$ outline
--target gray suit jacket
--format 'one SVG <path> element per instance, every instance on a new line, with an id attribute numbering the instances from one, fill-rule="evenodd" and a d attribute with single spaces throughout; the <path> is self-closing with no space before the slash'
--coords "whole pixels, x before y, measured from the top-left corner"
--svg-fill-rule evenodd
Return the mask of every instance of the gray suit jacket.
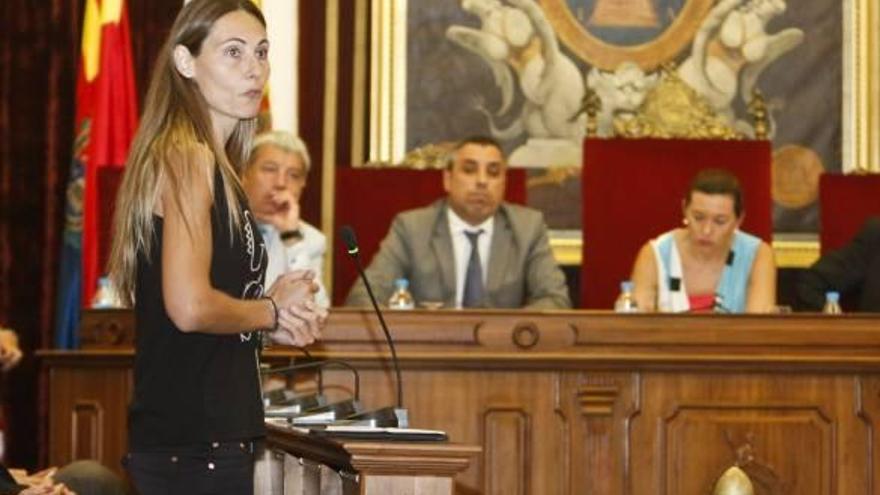
<path id="1" fill-rule="evenodd" d="M 530 208 L 503 203 L 496 214 L 487 274 L 485 307 L 494 308 L 516 308 L 559 309 L 570 308 L 571 304 L 564 275 L 554 260 L 549 244 L 546 226 L 541 213 Z M 446 308 L 455 308 L 455 267 L 451 236 L 448 225 L 446 200 L 442 199 L 426 207 L 404 212 L 397 216 L 366 272 L 379 304 L 386 303 L 394 289 L 394 281 L 398 278 L 408 278 L 411 291 L 417 303 L 442 301 Z M 362 307 L 371 305 L 363 282 L 358 280 L 349 293 L 345 305 Z"/>

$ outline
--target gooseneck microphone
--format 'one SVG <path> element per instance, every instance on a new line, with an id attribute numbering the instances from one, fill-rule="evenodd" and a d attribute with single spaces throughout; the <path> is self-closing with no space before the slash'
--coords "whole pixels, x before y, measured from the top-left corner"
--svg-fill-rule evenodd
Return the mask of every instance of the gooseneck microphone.
<path id="1" fill-rule="evenodd" d="M 363 411 L 359 402 L 360 382 L 357 370 L 347 363 L 337 360 L 326 360 L 263 370 L 262 374 L 291 374 L 299 370 L 318 369 L 318 394 L 311 394 L 287 396 L 286 392 L 281 395 L 280 400 L 266 404 L 264 413 L 267 418 L 286 418 L 288 422 L 298 426 L 317 425 L 323 425 L 346 419 Z M 354 378 L 354 398 L 329 402 L 323 393 L 323 369 L 331 366 L 338 366 L 349 370 Z"/>
<path id="2" fill-rule="evenodd" d="M 359 258 L 359 249 L 354 230 L 350 225 L 341 226 L 340 235 L 345 245 L 347 252 L 354 262 L 360 277 L 364 284 L 373 307 L 374 311 L 377 316 L 382 329 L 391 352 L 394 369 L 396 377 L 397 393 L 397 416 L 400 427 L 406 427 L 408 422 L 403 404 L 402 383 L 400 368 L 395 346 L 381 311 L 365 273 Z"/>
<path id="3" fill-rule="evenodd" d="M 286 375 L 301 370 L 305 370 L 315 368 L 319 368 L 318 381 L 318 393 L 323 395 L 323 374 L 320 372 L 323 368 L 335 366 L 348 370 L 352 373 L 354 385 L 354 396 L 355 400 L 359 400 L 360 384 L 359 373 L 352 365 L 340 360 L 329 359 L 331 360 L 311 361 L 306 363 L 274 368 L 269 368 L 261 371 L 260 373 L 265 375 L 278 374 L 282 374 Z"/>

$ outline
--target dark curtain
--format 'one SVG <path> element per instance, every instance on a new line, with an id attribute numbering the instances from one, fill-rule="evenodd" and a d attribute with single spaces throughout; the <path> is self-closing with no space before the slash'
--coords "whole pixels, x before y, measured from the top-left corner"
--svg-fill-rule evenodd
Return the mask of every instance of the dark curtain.
<path id="1" fill-rule="evenodd" d="M 313 166 L 310 171 L 308 179 L 308 186 L 304 191 L 300 206 L 303 219 L 320 228 L 321 222 L 321 202 L 323 147 L 323 106 L 325 91 L 324 77 L 325 63 L 325 36 L 326 6 L 323 2 L 301 1 L 299 7 L 300 23 L 299 72 L 298 83 L 300 87 L 298 116 L 299 122 L 299 134 L 308 146 Z"/>
<path id="2" fill-rule="evenodd" d="M 84 0 L 3 0 L 0 4 L 0 324 L 17 329 L 26 356 L 21 365 L 2 379 L 5 383 L 4 399 L 7 413 L 7 464 L 32 468 L 40 464 L 41 440 L 46 438 L 46 405 L 51 398 L 42 396 L 38 365 L 33 353 L 35 349 L 50 347 L 52 340 L 58 260 L 65 202 L 64 196 L 70 162 L 75 104 L 75 78 L 79 53 Z M 181 4 L 181 0 L 129 0 L 134 64 L 141 99 L 153 60 Z"/>
<path id="3" fill-rule="evenodd" d="M 4 0 L 0 9 L 0 154 L 0 322 L 17 330 L 26 357 L 18 367 L 3 378 L 6 386 L 4 401 L 8 415 L 7 462 L 12 465 L 33 466 L 37 459 L 40 418 L 37 407 L 39 394 L 38 367 L 33 351 L 50 343 L 54 314 L 55 286 L 61 229 L 64 209 L 64 190 L 69 167 L 74 112 L 75 72 L 83 0 L 55 0 L 40 2 L 25 0 Z"/>

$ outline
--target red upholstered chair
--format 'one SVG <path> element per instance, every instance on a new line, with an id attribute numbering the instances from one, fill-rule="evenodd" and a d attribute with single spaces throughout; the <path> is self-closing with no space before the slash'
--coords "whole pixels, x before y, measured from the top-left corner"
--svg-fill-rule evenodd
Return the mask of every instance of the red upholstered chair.
<path id="1" fill-rule="evenodd" d="M 853 175 L 823 174 L 820 178 L 820 233 L 821 253 L 825 253 L 841 247 L 850 241 L 858 232 L 867 218 L 872 215 L 880 215 L 880 175 Z"/>
<path id="2" fill-rule="evenodd" d="M 619 291 L 619 281 L 629 278 L 635 257 L 639 249 L 646 241 L 682 223 L 681 201 L 691 179 L 703 168 L 723 168 L 735 173 L 743 187 L 746 214 L 742 229 L 770 242 L 772 235 L 771 169 L 771 143 L 764 141 L 665 140 L 648 139 L 585 139 L 582 178 L 582 197 L 583 239 L 581 275 L 581 308 L 610 309 Z"/>
<path id="3" fill-rule="evenodd" d="M 341 167 L 337 170 L 334 220 L 336 232 L 341 225 L 350 225 L 356 230 L 362 261 L 366 268 L 386 234 L 395 215 L 405 210 L 425 206 L 445 195 L 442 182 L 442 169 L 421 170 L 390 168 L 385 169 Z M 332 302 L 334 306 L 342 305 L 357 275 L 355 268 L 342 246 L 338 243 L 332 249 L 334 260 Z M 506 201 L 524 204 L 526 199 L 525 169 L 509 169 L 507 178 Z"/>

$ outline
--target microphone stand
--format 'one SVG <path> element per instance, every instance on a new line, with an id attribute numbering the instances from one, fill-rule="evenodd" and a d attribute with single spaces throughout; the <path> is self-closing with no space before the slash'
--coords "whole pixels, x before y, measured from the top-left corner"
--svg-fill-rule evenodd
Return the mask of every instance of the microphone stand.
<path id="1" fill-rule="evenodd" d="M 368 279 L 360 261 L 358 247 L 354 231 L 351 227 L 346 225 L 340 229 L 340 233 L 346 245 L 347 254 L 353 259 L 360 277 L 364 284 L 376 315 L 378 319 L 391 352 L 396 379 L 397 406 L 393 408 L 388 407 L 359 414 L 348 419 L 355 420 L 355 424 L 362 423 L 369 426 L 384 427 L 390 426 L 404 428 L 408 428 L 409 424 L 408 417 L 408 412 L 403 406 L 402 383 L 400 368 L 395 346 Z"/>

